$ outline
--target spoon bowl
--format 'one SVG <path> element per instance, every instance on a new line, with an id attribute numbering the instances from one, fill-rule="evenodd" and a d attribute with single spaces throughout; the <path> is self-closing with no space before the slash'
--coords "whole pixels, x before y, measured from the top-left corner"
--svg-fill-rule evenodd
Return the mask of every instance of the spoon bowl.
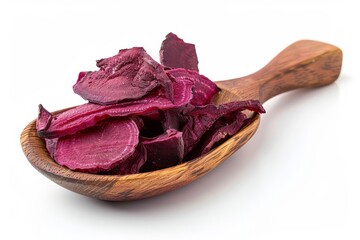
<path id="1" fill-rule="evenodd" d="M 45 176 L 59 185 L 77 193 L 87 196 L 104 200 L 121 201 L 140 199 L 155 196 L 176 189 L 189 183 L 206 174 L 228 158 L 249 140 L 255 133 L 260 123 L 260 114 L 254 114 L 251 121 L 236 134 L 222 144 L 206 154 L 187 162 L 171 167 L 155 171 L 121 176 L 115 175 L 101 175 L 77 172 L 73 171 L 58 164 L 52 159 L 46 149 L 44 140 L 36 135 L 35 119 L 27 125 L 21 134 L 20 141 L 25 155 L 32 166 Z M 340 74 L 342 61 L 342 53 L 340 49 L 330 44 L 308 40 L 302 40 L 292 44 L 281 52 L 263 68 L 256 72 L 245 77 L 215 82 L 221 90 L 214 100 L 217 104 L 239 100 L 256 99 L 263 103 L 272 97 L 284 92 L 298 88 L 315 87 L 323 86 L 334 82 Z"/>

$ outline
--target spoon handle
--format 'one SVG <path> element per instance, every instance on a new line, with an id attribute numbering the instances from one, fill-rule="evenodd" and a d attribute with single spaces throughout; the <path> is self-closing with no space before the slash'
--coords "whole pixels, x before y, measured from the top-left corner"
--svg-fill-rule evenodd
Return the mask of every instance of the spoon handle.
<path id="1" fill-rule="evenodd" d="M 250 99 L 258 99 L 262 103 L 274 96 L 287 91 L 299 88 L 320 87 L 334 82 L 340 74 L 342 62 L 342 51 L 337 47 L 326 43 L 309 40 L 300 40 L 290 45 L 281 52 L 264 67 L 258 71 L 250 75 L 240 78 L 217 82 L 218 86 L 223 89 L 227 90 L 239 96 L 241 100 Z"/>

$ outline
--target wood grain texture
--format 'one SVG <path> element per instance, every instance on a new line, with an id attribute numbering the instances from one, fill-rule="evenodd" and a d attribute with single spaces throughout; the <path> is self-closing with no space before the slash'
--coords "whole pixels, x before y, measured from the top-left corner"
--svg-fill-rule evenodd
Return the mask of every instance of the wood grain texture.
<path id="1" fill-rule="evenodd" d="M 224 143 L 204 156 L 176 166 L 152 172 L 122 176 L 112 176 L 82 173 L 72 171 L 57 164 L 48 154 L 43 140 L 36 135 L 35 120 L 28 124 L 22 132 L 20 141 L 25 155 L 33 167 L 41 173 L 56 183 L 70 190 L 87 196 L 105 200 L 122 201 L 146 198 L 161 194 L 181 187 L 195 180 L 209 172 L 229 157 L 249 140 L 257 130 L 260 122 L 260 116 L 256 114 L 251 122 L 239 132 Z M 293 44 L 284 50 L 262 69 L 255 73 L 242 78 L 217 82 L 218 85 L 222 90 L 215 99 L 215 103 L 221 103 L 238 100 L 253 99 L 258 99 L 263 102 L 276 95 L 293 89 L 305 87 L 317 87 L 329 84 L 337 79 L 341 71 L 342 53 L 339 48 L 325 43 L 307 40 L 303 40 Z"/>
<path id="2" fill-rule="evenodd" d="M 338 47 L 328 44 L 316 41 L 308 40 L 301 40 L 290 45 L 281 52 L 263 68 L 253 74 L 240 78 L 217 82 L 219 87 L 239 96 L 243 99 L 258 99 L 263 103 L 272 97 L 284 92 L 300 88 L 320 87 L 334 82 L 338 77 L 340 73 L 342 64 L 342 51 Z"/>

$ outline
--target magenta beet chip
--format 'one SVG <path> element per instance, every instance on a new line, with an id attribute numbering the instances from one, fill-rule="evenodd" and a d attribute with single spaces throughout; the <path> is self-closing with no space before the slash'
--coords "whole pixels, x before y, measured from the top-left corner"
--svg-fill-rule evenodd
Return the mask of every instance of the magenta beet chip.
<path id="1" fill-rule="evenodd" d="M 58 139 L 59 138 L 55 138 L 51 139 L 45 138 L 46 149 L 47 149 L 51 157 L 54 157 L 54 154 L 55 152 Z"/>
<path id="2" fill-rule="evenodd" d="M 197 150 L 198 154 L 196 155 L 200 156 L 209 152 L 212 148 L 238 132 L 246 122 L 246 115 L 241 112 L 236 112 L 231 114 L 223 116 L 216 121 L 210 129 L 206 132 L 202 138 L 201 146 Z"/>
<path id="3" fill-rule="evenodd" d="M 147 159 L 147 153 L 144 146 L 140 143 L 137 147 L 134 152 L 129 158 L 124 161 L 119 163 L 115 167 L 108 171 L 104 172 L 102 172 L 103 174 L 114 175 L 121 175 L 134 174 L 139 172 L 141 167 L 142 167 Z"/>
<path id="4" fill-rule="evenodd" d="M 198 72 L 179 68 L 175 69 L 167 70 L 166 72 L 170 78 L 175 79 L 178 81 L 188 80 L 193 82 L 194 84 L 194 95 L 192 101 L 191 99 L 191 104 L 198 106 L 200 105 L 204 105 L 210 103 L 215 94 L 219 91 L 219 89 L 216 84 L 203 75 L 199 74 Z"/>
<path id="5" fill-rule="evenodd" d="M 184 144 L 183 140 L 182 133 L 173 129 L 169 129 L 163 134 L 155 138 L 142 140 L 142 144 L 143 144 L 147 152 L 147 161 L 141 169 L 142 172 L 152 171 L 174 166 L 180 163 L 184 157 Z"/>
<path id="6" fill-rule="evenodd" d="M 100 121 L 110 117 L 121 117 L 125 116 L 146 114 L 154 110 L 159 109 L 164 110 L 179 107 L 189 103 L 192 97 L 192 93 L 193 83 L 185 80 L 183 81 L 173 83 L 174 95 L 174 102 L 171 101 L 166 97 L 164 92 L 156 91 L 144 98 L 127 102 L 109 105 L 101 105 L 90 103 L 84 104 L 71 109 L 56 115 L 54 115 L 47 128 L 42 128 L 38 133 L 39 136 L 47 138 L 55 138 L 73 134 L 79 131 L 93 126 Z"/>
<path id="7" fill-rule="evenodd" d="M 196 52 L 195 45 L 190 43 L 186 43 L 176 35 L 170 32 L 166 37 L 166 38 L 162 43 L 160 51 L 160 62 L 165 66 L 171 68 L 181 68 L 198 71 L 198 60 Z"/>
<path id="8" fill-rule="evenodd" d="M 40 104 L 39 106 L 39 110 L 38 117 L 36 121 L 36 127 L 37 131 L 41 131 L 47 129 L 49 126 L 51 122 L 53 115 L 48 111 Z"/>
<path id="9" fill-rule="evenodd" d="M 255 100 L 249 100 L 247 101 L 243 101 L 231 102 L 220 105 L 209 104 L 204 106 L 195 106 L 191 108 L 190 107 L 184 110 L 184 114 L 188 119 L 182 130 L 183 134 L 185 149 L 185 154 L 189 153 L 195 146 L 200 140 L 205 132 L 208 131 L 215 122 L 215 121 L 221 117 L 236 111 L 251 110 L 260 113 L 264 113 L 265 111 L 259 101 Z"/>
<path id="10" fill-rule="evenodd" d="M 80 72 L 77 83 L 73 86 L 73 91 L 85 99 L 91 102 L 103 105 L 112 104 L 131 99 L 139 99 L 146 95 L 152 90 L 160 85 L 165 89 L 166 95 L 169 99 L 173 99 L 173 94 L 171 86 L 171 82 L 164 71 L 162 66 L 150 57 L 142 47 L 135 47 L 133 48 L 120 50 L 118 54 L 112 57 L 102 59 L 97 61 L 97 66 L 101 69 L 94 72 Z"/>
<path id="11" fill-rule="evenodd" d="M 69 135 L 58 139 L 54 156 L 56 162 L 73 170 L 94 173 L 101 171 L 106 171 L 125 161 L 132 156 L 139 141 L 139 131 L 137 122 L 129 118 L 116 118 L 107 120 L 96 126 L 73 135 Z"/>

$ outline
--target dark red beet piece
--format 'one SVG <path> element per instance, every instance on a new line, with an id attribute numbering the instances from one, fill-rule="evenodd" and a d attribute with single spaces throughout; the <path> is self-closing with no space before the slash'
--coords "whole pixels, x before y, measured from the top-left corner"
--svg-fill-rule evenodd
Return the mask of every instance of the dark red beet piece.
<path id="1" fill-rule="evenodd" d="M 122 162 L 109 171 L 105 172 L 103 172 L 104 174 L 113 175 L 123 175 L 139 173 L 140 169 L 144 164 L 147 158 L 147 154 L 144 146 L 140 143 L 137 147 L 134 152 L 126 161 Z"/>
<path id="2" fill-rule="evenodd" d="M 245 123 L 246 115 L 241 112 L 235 112 L 229 116 L 225 116 L 217 120 L 209 130 L 210 131 L 206 132 L 202 138 L 201 146 L 199 146 L 197 151 L 199 152 L 198 156 L 205 154 L 210 151 L 213 147 L 221 142 L 227 138 L 233 135 L 239 131 Z"/>
<path id="3" fill-rule="evenodd" d="M 198 71 L 198 60 L 196 52 L 195 45 L 190 43 L 186 43 L 176 35 L 170 32 L 166 37 L 166 38 L 162 43 L 160 51 L 160 62 L 165 66 L 171 68 L 181 68 Z"/>
<path id="4" fill-rule="evenodd" d="M 79 131 L 93 126 L 100 121 L 110 117 L 120 117 L 124 116 L 148 114 L 148 113 L 158 109 L 164 110 L 179 107 L 189 103 L 192 97 L 192 93 L 193 83 L 185 80 L 183 81 L 173 83 L 174 97 L 174 102 L 172 102 L 166 97 L 164 92 L 159 89 L 159 91 L 154 92 L 142 99 L 110 105 L 105 105 L 105 106 L 89 103 L 81 105 L 56 115 L 55 114 L 47 128 L 38 131 L 38 135 L 45 138 L 55 138 L 73 134 Z"/>
<path id="5" fill-rule="evenodd" d="M 171 109 L 163 111 L 162 111 L 160 116 L 161 116 L 160 122 L 161 120 L 162 127 L 164 131 L 171 129 L 179 130 L 182 122 L 182 118 L 181 111 L 180 109 Z"/>
<path id="6" fill-rule="evenodd" d="M 130 118 L 117 118 L 106 120 L 94 127 L 75 134 L 66 136 L 58 139 L 54 156 L 56 162 L 71 169 L 84 172 L 95 173 L 101 171 L 106 171 L 111 169 L 122 162 L 125 162 L 128 158 L 132 156 L 139 141 L 138 139 L 139 133 L 138 124 L 139 123 Z"/>
<path id="7" fill-rule="evenodd" d="M 91 102 L 103 105 L 112 104 L 131 99 L 138 99 L 146 95 L 152 90 L 160 85 L 165 89 L 166 95 L 169 99 L 173 99 L 173 94 L 170 80 L 164 71 L 162 66 L 150 57 L 142 47 L 135 47 L 133 48 L 120 50 L 117 55 L 105 59 L 97 60 L 97 66 L 101 69 L 94 72 L 81 72 L 76 83 L 73 87 L 74 92 Z"/>
<path id="8" fill-rule="evenodd" d="M 180 163 L 184 157 L 184 144 L 182 136 L 182 132 L 177 131 L 173 129 L 169 129 L 163 134 L 155 138 L 151 139 L 146 139 L 142 141 L 143 146 L 144 145 L 147 152 L 147 160 L 143 167 L 141 168 L 141 172 L 145 172 L 157 170 L 169 167 L 174 166 Z"/>
<path id="9" fill-rule="evenodd" d="M 195 71 L 185 70 L 186 69 L 177 68 L 179 69 L 175 69 L 167 70 L 166 72 L 170 78 L 178 80 L 178 81 L 187 80 L 194 82 L 194 95 L 192 101 L 191 99 L 191 104 L 196 106 L 203 105 L 210 103 L 213 97 L 219 90 L 219 89 L 216 84 L 204 76 Z"/>
<path id="10" fill-rule="evenodd" d="M 45 141 L 46 147 L 49 153 L 52 158 L 54 157 L 55 149 L 56 151 L 56 146 L 58 139 L 58 138 L 49 139 L 45 138 Z"/>
<path id="11" fill-rule="evenodd" d="M 185 114 L 187 118 L 187 122 L 182 129 L 183 133 L 184 142 L 185 148 L 185 154 L 189 153 L 195 146 L 200 140 L 203 135 L 214 123 L 218 119 L 223 116 L 231 113 L 237 111 L 249 110 L 261 113 L 265 112 L 265 111 L 259 101 L 255 100 L 250 100 L 246 101 L 241 101 L 226 103 L 221 105 L 217 105 L 211 104 L 203 106 L 196 106 L 190 107 L 184 110 L 184 114 Z"/>
<path id="12" fill-rule="evenodd" d="M 37 131 L 41 131 L 48 128 L 51 122 L 53 116 L 52 115 L 49 111 L 47 111 L 40 103 L 39 107 L 39 111 L 38 116 L 36 123 L 36 127 Z"/>

